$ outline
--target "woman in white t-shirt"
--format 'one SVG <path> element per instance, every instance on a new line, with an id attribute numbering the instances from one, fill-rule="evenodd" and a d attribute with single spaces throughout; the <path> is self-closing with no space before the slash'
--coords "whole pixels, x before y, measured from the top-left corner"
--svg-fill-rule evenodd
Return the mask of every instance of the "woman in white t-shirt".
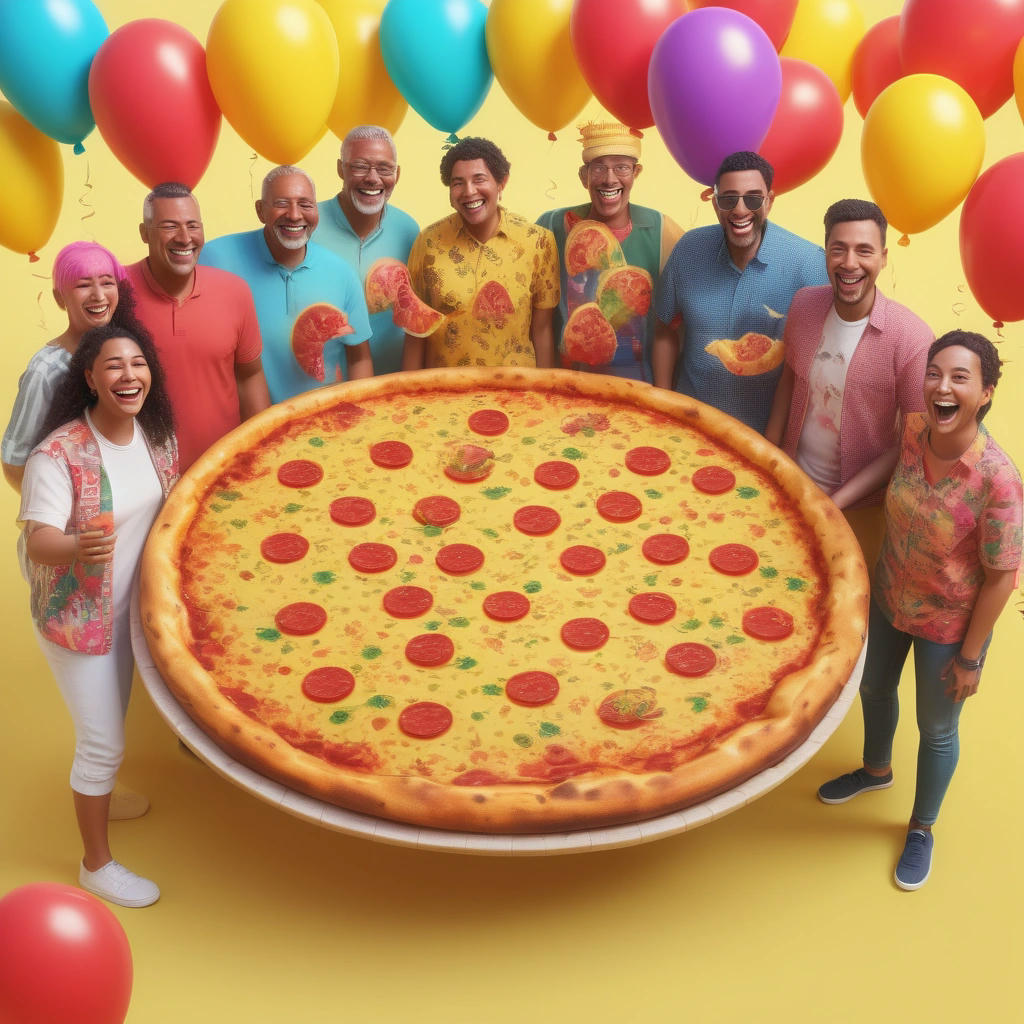
<path id="1" fill-rule="evenodd" d="M 25 464 L 20 519 L 24 524 L 34 622 L 39 641 L 76 726 L 76 748 L 70 779 L 84 852 L 78 880 L 84 889 L 122 906 L 147 906 L 160 897 L 156 884 L 125 869 L 110 854 L 107 831 L 110 796 L 124 750 L 124 722 L 133 671 L 129 619 L 130 597 L 146 535 L 177 474 L 177 454 L 171 409 L 153 342 L 145 330 L 109 325 L 87 331 L 81 339 L 43 425 L 43 436 Z"/>

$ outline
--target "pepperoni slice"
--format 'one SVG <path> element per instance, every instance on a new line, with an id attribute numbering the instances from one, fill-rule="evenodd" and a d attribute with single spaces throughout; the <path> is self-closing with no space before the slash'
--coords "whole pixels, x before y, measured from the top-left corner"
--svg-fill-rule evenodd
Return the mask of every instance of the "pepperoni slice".
<path id="1" fill-rule="evenodd" d="M 262 556 L 266 561 L 281 564 L 291 563 L 302 559 L 309 550 L 309 541 L 298 533 L 283 532 L 270 535 L 261 542 L 260 551 Z"/>
<path id="2" fill-rule="evenodd" d="M 602 569 L 606 561 L 605 555 L 600 549 L 585 545 L 574 545 L 564 550 L 560 557 L 560 563 L 565 570 L 573 575 L 588 576 L 595 574 Z"/>
<path id="3" fill-rule="evenodd" d="M 487 595 L 483 602 L 483 610 L 487 616 L 496 621 L 508 622 L 515 621 L 523 618 L 529 613 L 531 606 L 529 599 L 524 595 L 514 591 L 502 591 Z"/>
<path id="4" fill-rule="evenodd" d="M 283 633 L 296 636 L 305 636 L 318 632 L 327 622 L 327 612 L 320 606 L 311 602 L 299 602 L 283 606 L 275 616 L 275 623 L 278 629 Z"/>
<path id="5" fill-rule="evenodd" d="M 412 513 L 415 520 L 422 524 L 442 528 L 453 524 L 460 518 L 461 508 L 455 500 L 442 495 L 434 495 L 419 499 L 414 505 Z"/>
<path id="6" fill-rule="evenodd" d="M 595 650 L 603 646 L 609 638 L 610 632 L 607 626 L 600 619 L 584 617 L 570 620 L 563 625 L 561 631 L 561 638 L 566 645 L 577 650 Z"/>
<path id="7" fill-rule="evenodd" d="M 383 607 L 390 615 L 396 618 L 409 619 L 418 617 L 429 611 L 433 603 L 433 596 L 430 591 L 420 587 L 412 586 L 399 586 L 385 593 L 383 600 Z"/>
<path id="8" fill-rule="evenodd" d="M 444 546 L 438 552 L 435 560 L 438 568 L 443 572 L 449 575 L 466 575 L 476 571 L 484 564 L 484 555 L 482 551 L 473 545 L 458 543 Z"/>
<path id="9" fill-rule="evenodd" d="M 666 663 L 668 668 L 677 674 L 689 677 L 699 677 L 704 675 L 712 669 L 717 662 L 717 657 L 714 651 L 706 645 L 694 642 L 688 642 L 675 645 L 666 652 Z"/>
<path id="10" fill-rule="evenodd" d="M 318 463 L 308 460 L 300 459 L 286 462 L 278 468 L 278 479 L 280 483 L 286 486 L 298 489 L 312 487 L 323 479 L 324 473 L 323 469 Z"/>
<path id="11" fill-rule="evenodd" d="M 745 575 L 757 567 L 759 560 L 755 551 L 746 545 L 735 543 L 729 543 L 715 548 L 710 552 L 709 559 L 711 566 L 725 575 Z"/>
<path id="12" fill-rule="evenodd" d="M 561 516 L 554 510 L 547 506 L 533 505 L 528 505 L 520 508 L 514 513 L 513 520 L 514 526 L 523 533 L 532 536 L 543 536 L 552 533 L 561 523 Z"/>
<path id="13" fill-rule="evenodd" d="M 509 700 L 522 706 L 535 707 L 550 703 L 559 693 L 559 684 L 555 675 L 542 671 L 527 671 L 516 674 L 506 682 L 505 693 Z"/>
<path id="14" fill-rule="evenodd" d="M 383 572 L 393 567 L 397 561 L 397 552 L 390 546 L 382 543 L 368 542 L 355 545 L 349 553 L 348 559 L 350 564 L 357 572 L 368 573 Z"/>
<path id="15" fill-rule="evenodd" d="M 666 622 L 676 614 L 677 608 L 675 600 L 669 595 L 658 592 L 643 592 L 632 597 L 629 603 L 629 612 L 638 621 L 655 624 Z"/>
<path id="16" fill-rule="evenodd" d="M 346 496 L 337 499 L 331 503 L 329 510 L 332 520 L 340 525 L 349 526 L 361 526 L 372 522 L 376 515 L 374 503 L 365 497 Z"/>
<path id="17" fill-rule="evenodd" d="M 345 669 L 333 666 L 322 666 L 311 671 L 304 677 L 301 688 L 304 695 L 311 700 L 321 703 L 332 703 L 342 700 L 352 692 L 355 684 L 354 675 Z"/>
<path id="18" fill-rule="evenodd" d="M 623 523 L 632 521 L 639 517 L 642 511 L 642 504 L 638 498 L 628 492 L 618 491 L 611 491 L 603 494 L 597 499 L 596 506 L 598 513 L 609 522 L 618 523 Z"/>
<path id="19" fill-rule="evenodd" d="M 645 539 L 641 549 L 643 554 L 648 560 L 657 564 L 668 565 L 675 564 L 684 560 L 689 555 L 689 544 L 684 537 L 672 534 L 655 534 Z"/>
<path id="20" fill-rule="evenodd" d="M 547 489 L 556 490 L 566 490 L 576 484 L 579 479 L 579 471 L 572 463 L 563 461 L 549 461 L 537 466 L 534 472 L 534 481 Z"/>
<path id="21" fill-rule="evenodd" d="M 379 467 L 389 469 L 395 469 L 405 467 L 412 461 L 413 455 L 412 448 L 403 441 L 387 441 L 377 442 L 370 447 L 369 454 L 372 462 Z"/>
<path id="22" fill-rule="evenodd" d="M 692 474 L 692 484 L 700 491 L 710 494 L 720 494 L 731 490 L 735 485 L 736 481 L 735 476 L 729 469 L 715 465 L 702 467 Z"/>
<path id="23" fill-rule="evenodd" d="M 450 638 L 442 634 L 434 633 L 426 633 L 417 636 L 408 641 L 405 650 L 405 654 L 408 660 L 421 667 L 437 667 L 445 664 L 454 656 L 454 644 Z"/>
<path id="24" fill-rule="evenodd" d="M 476 433 L 485 436 L 497 436 L 507 431 L 509 427 L 509 418 L 503 411 L 491 409 L 484 409 L 472 413 L 468 420 L 468 427 Z"/>
<path id="25" fill-rule="evenodd" d="M 784 639 L 792 633 L 794 628 L 794 621 L 792 616 L 782 609 L 770 606 L 762 606 L 748 610 L 743 616 L 742 623 L 744 632 L 756 639 L 768 641 L 776 641 Z"/>
<path id="26" fill-rule="evenodd" d="M 449 729 L 453 720 L 452 712 L 444 705 L 434 702 L 425 701 L 410 705 L 401 712 L 398 719 L 399 729 L 409 737 L 423 739 L 430 739 L 441 735 Z"/>
<path id="27" fill-rule="evenodd" d="M 664 450 L 651 446 L 642 446 L 630 450 L 625 457 L 625 464 L 627 468 L 638 475 L 651 476 L 660 475 L 669 469 L 671 464 L 670 458 Z"/>

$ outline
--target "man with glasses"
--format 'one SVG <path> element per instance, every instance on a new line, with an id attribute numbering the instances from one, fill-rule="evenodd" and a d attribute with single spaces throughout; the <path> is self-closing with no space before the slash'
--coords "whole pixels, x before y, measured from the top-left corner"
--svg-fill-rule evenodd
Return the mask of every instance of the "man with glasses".
<path id="1" fill-rule="evenodd" d="M 590 201 L 577 206 L 552 210 L 541 215 L 537 223 L 553 232 L 559 252 L 561 273 L 561 298 L 555 325 L 556 338 L 560 338 L 570 315 L 579 305 L 595 301 L 600 270 L 594 268 L 572 276 L 567 274 L 565 254 L 566 239 L 573 227 L 584 220 L 598 221 L 610 230 L 619 244 L 626 263 L 644 269 L 654 283 L 683 230 L 671 219 L 654 210 L 632 204 L 630 198 L 633 185 L 642 170 L 640 133 L 616 122 L 591 123 L 579 126 L 583 163 L 579 171 L 580 182 L 590 195 Z M 656 322 L 652 305 L 644 315 L 631 317 L 624 323 L 614 325 L 617 343 L 615 354 L 610 364 L 600 367 L 583 367 L 630 378 L 651 381 L 650 359 Z"/>
<path id="2" fill-rule="evenodd" d="M 386 129 L 373 125 L 360 125 L 348 132 L 342 143 L 336 170 L 343 186 L 337 195 L 318 203 L 320 221 L 316 237 L 316 243 L 333 252 L 348 263 L 363 283 L 369 269 L 377 259 L 392 258 L 407 264 L 410 249 L 419 232 L 419 225 L 410 215 L 389 203 L 400 174 L 394 140 Z M 370 315 L 372 334 L 370 341 L 374 370 L 377 375 L 401 370 L 404 332 L 393 323 L 391 310 Z"/>
<path id="3" fill-rule="evenodd" d="M 654 383 L 672 389 L 716 407 L 764 433 L 783 362 L 781 339 L 787 310 L 795 292 L 802 287 L 827 283 L 823 249 L 768 221 L 774 197 L 771 188 L 774 168 L 756 152 L 740 151 L 725 158 L 717 172 L 712 201 L 720 224 L 689 230 L 676 245 L 661 275 L 656 303 L 656 315 L 662 329 L 656 337 L 653 357 Z"/>

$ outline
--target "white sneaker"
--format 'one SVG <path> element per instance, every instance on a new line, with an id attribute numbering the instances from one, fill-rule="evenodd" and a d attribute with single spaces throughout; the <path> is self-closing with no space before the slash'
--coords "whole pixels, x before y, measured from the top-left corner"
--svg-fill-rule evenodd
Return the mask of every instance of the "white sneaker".
<path id="1" fill-rule="evenodd" d="M 156 902 L 160 896 L 159 888 L 151 880 L 138 876 L 115 860 L 112 860 L 96 871 L 89 871 L 81 864 L 78 882 L 83 889 L 110 902 L 124 907 L 135 908 L 148 906 Z"/>

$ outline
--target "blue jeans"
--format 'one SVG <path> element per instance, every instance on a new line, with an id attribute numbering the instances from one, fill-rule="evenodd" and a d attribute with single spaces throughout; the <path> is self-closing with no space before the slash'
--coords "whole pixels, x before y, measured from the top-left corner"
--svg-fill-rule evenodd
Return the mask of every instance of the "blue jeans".
<path id="1" fill-rule="evenodd" d="M 960 642 L 942 645 L 895 629 L 872 598 L 870 611 L 868 648 L 860 692 L 864 722 L 864 763 L 870 769 L 885 770 L 891 763 L 892 747 L 899 714 L 898 684 L 909 650 L 913 645 L 916 685 L 917 722 L 920 734 L 916 789 L 913 817 L 919 824 L 930 825 L 936 821 L 942 801 L 954 773 L 959 755 L 958 721 L 963 705 L 945 694 L 947 683 L 940 677 L 942 671 L 960 648 Z"/>

